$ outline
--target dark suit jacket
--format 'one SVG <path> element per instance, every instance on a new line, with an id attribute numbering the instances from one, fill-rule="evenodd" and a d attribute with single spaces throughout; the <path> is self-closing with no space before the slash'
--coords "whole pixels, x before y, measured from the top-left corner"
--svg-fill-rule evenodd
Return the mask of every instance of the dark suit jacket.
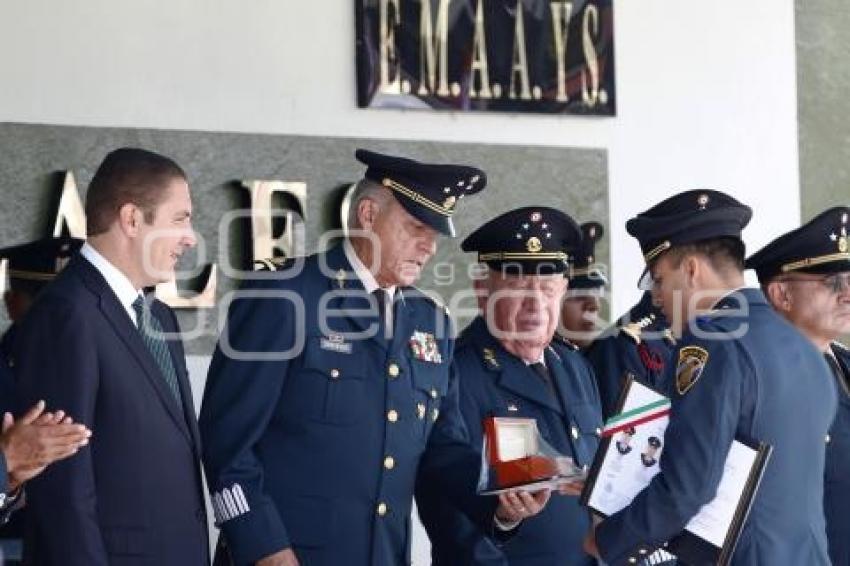
<path id="1" fill-rule="evenodd" d="M 94 431 L 90 445 L 68 460 L 54 464 L 27 486 L 29 518 L 25 540 L 26 563 L 42 565 L 85 566 L 111 565 L 191 566 L 209 564 L 208 539 L 199 462 L 199 438 L 182 346 L 179 340 L 168 341 L 184 404 L 179 407 L 131 319 L 97 269 L 80 255 L 44 290 L 22 324 L 14 355 L 21 409 L 45 398 L 49 408 L 61 408 Z M 154 301 L 152 312 L 167 333 L 179 330 L 175 316 L 164 304 Z"/>

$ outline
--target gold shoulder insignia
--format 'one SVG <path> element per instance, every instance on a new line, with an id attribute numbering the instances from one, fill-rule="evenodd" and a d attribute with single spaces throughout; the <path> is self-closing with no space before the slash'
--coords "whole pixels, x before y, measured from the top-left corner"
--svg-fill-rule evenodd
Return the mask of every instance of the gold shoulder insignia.
<path id="1" fill-rule="evenodd" d="M 676 377 L 676 387 L 679 394 L 683 395 L 691 389 L 701 376 L 707 363 L 709 356 L 708 351 L 698 346 L 684 346 L 679 352 Z"/>
<path id="2" fill-rule="evenodd" d="M 489 368 L 493 369 L 497 369 L 501 366 L 495 356 L 495 351 L 490 348 L 483 348 L 482 351 L 483 359 L 485 363 Z"/>
<path id="3" fill-rule="evenodd" d="M 845 352 L 846 352 L 850 353 L 850 347 L 838 341 L 833 341 L 832 344 L 834 347 Z"/>
<path id="4" fill-rule="evenodd" d="M 641 328 L 638 323 L 634 322 L 629 323 L 619 327 L 619 331 L 623 333 L 630 338 L 637 344 L 640 344 L 641 340 Z"/>
<path id="5" fill-rule="evenodd" d="M 255 270 L 266 271 L 277 271 L 283 269 L 287 262 L 287 258 L 279 256 L 257 260 L 254 261 Z"/>
<path id="6" fill-rule="evenodd" d="M 619 327 L 619 330 L 624 333 L 633 340 L 636 344 L 640 344 L 642 331 L 655 321 L 655 314 L 650 313 L 649 315 L 645 316 L 638 320 L 633 322 L 630 322 Z"/>

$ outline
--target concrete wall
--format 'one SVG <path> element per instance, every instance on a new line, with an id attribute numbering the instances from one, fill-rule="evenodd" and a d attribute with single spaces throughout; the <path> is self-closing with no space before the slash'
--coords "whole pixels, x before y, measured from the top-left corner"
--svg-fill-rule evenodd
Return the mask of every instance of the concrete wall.
<path id="1" fill-rule="evenodd" d="M 850 91 L 850 75 L 847 71 L 847 64 L 850 59 L 850 6 L 844 0 L 796 0 L 797 39 L 797 64 L 800 164 L 803 218 L 807 220 L 830 206 L 850 204 L 850 101 L 847 96 Z"/>

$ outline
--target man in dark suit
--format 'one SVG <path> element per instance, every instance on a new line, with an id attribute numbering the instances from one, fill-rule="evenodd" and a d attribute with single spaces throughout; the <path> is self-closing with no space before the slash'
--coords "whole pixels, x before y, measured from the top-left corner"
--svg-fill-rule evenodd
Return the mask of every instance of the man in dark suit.
<path id="1" fill-rule="evenodd" d="M 453 345 L 447 311 L 412 286 L 435 251 L 438 233 L 454 235 L 452 215 L 459 200 L 484 188 L 484 173 L 469 166 L 431 164 L 359 150 L 355 156 L 369 168 L 354 193 L 349 224 L 352 237 L 325 252 L 291 260 L 278 271 L 258 274 L 234 301 L 210 368 L 200 420 L 204 441 L 204 457 L 217 523 L 223 529 L 215 564 L 274 566 L 394 566 L 410 562 L 412 489 L 417 478 L 436 484 L 467 512 L 475 525 L 487 532 L 513 528 L 521 520 L 538 512 L 548 497 L 548 489 L 533 496 L 513 493 L 496 498 L 475 496 L 481 462 L 468 440 L 458 408 L 457 377 L 450 371 Z"/>
<path id="2" fill-rule="evenodd" d="M 195 243 L 191 225 L 191 200 L 185 173 L 170 159 L 142 149 L 124 148 L 108 154 L 94 176 L 86 196 L 88 242 L 38 298 L 21 325 L 14 353 L 20 395 L 24 404 L 44 398 L 50 406 L 59 406 L 96 432 L 91 446 L 74 458 L 54 466 L 32 482 L 27 496 L 31 511 L 25 539 L 25 558 L 30 564 L 95 566 L 110 565 L 192 566 L 208 564 L 208 540 L 199 459 L 199 439 L 182 346 L 176 336 L 179 331 L 176 318 L 167 306 L 143 295 L 141 290 L 173 277 L 175 265 L 181 254 Z"/>
<path id="3" fill-rule="evenodd" d="M 847 519 L 847 510 L 850 505 L 850 350 L 836 339 L 850 332 L 850 215 L 850 207 L 840 206 L 826 210 L 802 226 L 777 238 L 747 260 L 747 267 L 754 269 L 765 293 L 774 309 L 803 333 L 823 355 L 832 372 L 839 403 L 836 417 L 826 438 L 826 467 L 823 498 L 830 560 L 833 566 L 850 566 L 850 523 Z"/>

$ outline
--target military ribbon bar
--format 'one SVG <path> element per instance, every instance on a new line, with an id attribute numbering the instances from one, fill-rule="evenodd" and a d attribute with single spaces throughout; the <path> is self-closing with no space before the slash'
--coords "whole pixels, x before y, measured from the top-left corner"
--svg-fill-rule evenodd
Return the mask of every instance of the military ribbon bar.
<path id="1" fill-rule="evenodd" d="M 670 413 L 671 403 L 669 399 L 662 399 L 657 401 L 647 404 L 611 417 L 605 424 L 601 437 L 608 437 L 623 430 L 658 419 Z"/>

